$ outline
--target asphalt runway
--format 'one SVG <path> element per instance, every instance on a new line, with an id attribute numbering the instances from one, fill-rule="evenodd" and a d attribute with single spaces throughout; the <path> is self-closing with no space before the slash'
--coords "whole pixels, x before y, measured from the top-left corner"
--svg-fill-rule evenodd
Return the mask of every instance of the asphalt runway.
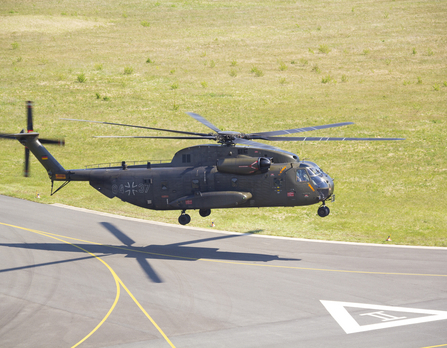
<path id="1" fill-rule="evenodd" d="M 125 218 L 41 204 L 0 196 L 0 347 L 114 347 L 126 348 L 155 347 L 375 347 L 447 347 L 447 248 L 412 248 L 309 241 L 210 231 Z"/>

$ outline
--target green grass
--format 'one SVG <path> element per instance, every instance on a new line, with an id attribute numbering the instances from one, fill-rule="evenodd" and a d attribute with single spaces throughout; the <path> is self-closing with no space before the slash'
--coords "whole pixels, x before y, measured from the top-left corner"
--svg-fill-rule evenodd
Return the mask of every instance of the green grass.
<path id="1" fill-rule="evenodd" d="M 221 129 L 254 132 L 349 121 L 356 122 L 353 126 L 307 133 L 314 136 L 385 137 L 406 137 L 405 142 L 281 143 L 276 145 L 317 163 L 335 179 L 336 202 L 330 205 L 331 215 L 322 219 L 316 215 L 317 207 L 214 210 L 210 218 L 204 219 L 192 211 L 192 226 L 207 227 L 213 220 L 217 229 L 310 238 L 382 243 L 391 234 L 392 243 L 447 246 L 447 222 L 445 190 L 447 179 L 447 111 L 446 107 L 447 49 L 445 42 L 447 3 L 431 0 L 422 2 L 394 1 L 364 1 L 353 6 L 350 1 L 199 1 L 133 2 L 111 1 L 38 2 L 30 6 L 28 1 L 4 0 L 0 4 L 0 132 L 17 132 L 25 127 L 25 100 L 35 100 L 35 129 L 47 137 L 66 136 L 66 147 L 49 149 L 66 168 L 80 168 L 88 164 L 129 160 L 170 159 L 176 150 L 206 141 L 119 139 L 93 139 L 94 135 L 151 135 L 155 133 L 96 124 L 82 124 L 60 121 L 60 117 L 97 120 L 203 132 L 210 131 L 186 115 L 184 111 L 193 111 L 203 115 Z M 161 212 L 146 210 L 104 197 L 85 183 L 74 183 L 50 198 L 50 183 L 43 168 L 33 158 L 31 178 L 22 178 L 23 146 L 14 142 L 2 141 L 0 156 L 0 193 L 46 203 L 56 202 L 177 224 L 178 212 Z M 77 77 L 82 75 L 86 78 L 81 84 Z M 332 83 L 321 83 L 330 76 Z"/>

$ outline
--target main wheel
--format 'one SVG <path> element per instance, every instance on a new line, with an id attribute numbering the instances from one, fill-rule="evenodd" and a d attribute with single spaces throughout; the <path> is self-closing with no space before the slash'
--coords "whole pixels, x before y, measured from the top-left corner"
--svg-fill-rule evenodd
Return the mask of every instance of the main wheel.
<path id="1" fill-rule="evenodd" d="M 330 209 L 326 206 L 321 206 L 319 207 L 317 212 L 320 217 L 325 217 L 329 215 L 330 211 Z"/>
<path id="2" fill-rule="evenodd" d="M 206 217 L 210 215 L 211 213 L 211 209 L 201 209 L 200 208 L 199 213 L 201 217 Z"/>
<path id="3" fill-rule="evenodd" d="M 178 219 L 178 222 L 182 225 L 187 225 L 191 220 L 191 219 L 190 215 L 186 214 L 181 214 Z"/>

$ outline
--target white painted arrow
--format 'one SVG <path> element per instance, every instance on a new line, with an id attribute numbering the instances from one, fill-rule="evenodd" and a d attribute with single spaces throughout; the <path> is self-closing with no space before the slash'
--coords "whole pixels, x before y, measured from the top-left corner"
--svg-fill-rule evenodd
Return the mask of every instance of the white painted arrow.
<path id="1" fill-rule="evenodd" d="M 408 308 L 404 307 L 386 306 L 366 304 L 334 301 L 327 301 L 319 300 L 347 334 L 348 334 L 388 328 L 402 326 L 406 325 L 423 323 L 447 319 L 447 311 L 432 310 Z M 381 320 L 381 322 L 375 324 L 359 325 L 355 319 L 350 315 L 346 309 L 346 307 L 360 309 L 375 310 L 372 312 L 366 312 L 358 315 L 363 316 L 370 316 Z M 421 314 L 425 316 L 413 318 L 407 318 L 401 315 L 395 316 L 389 313 L 390 312 Z"/>

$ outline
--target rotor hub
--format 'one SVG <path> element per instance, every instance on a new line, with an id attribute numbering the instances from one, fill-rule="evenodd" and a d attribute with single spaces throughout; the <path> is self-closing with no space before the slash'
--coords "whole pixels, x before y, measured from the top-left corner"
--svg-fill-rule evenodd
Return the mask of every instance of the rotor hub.
<path id="1" fill-rule="evenodd" d="M 243 136 L 243 134 L 239 132 L 231 131 L 220 131 L 222 132 L 218 132 L 217 135 L 216 139 L 218 143 L 229 145 L 234 145 L 234 140 L 238 138 L 242 138 Z"/>

